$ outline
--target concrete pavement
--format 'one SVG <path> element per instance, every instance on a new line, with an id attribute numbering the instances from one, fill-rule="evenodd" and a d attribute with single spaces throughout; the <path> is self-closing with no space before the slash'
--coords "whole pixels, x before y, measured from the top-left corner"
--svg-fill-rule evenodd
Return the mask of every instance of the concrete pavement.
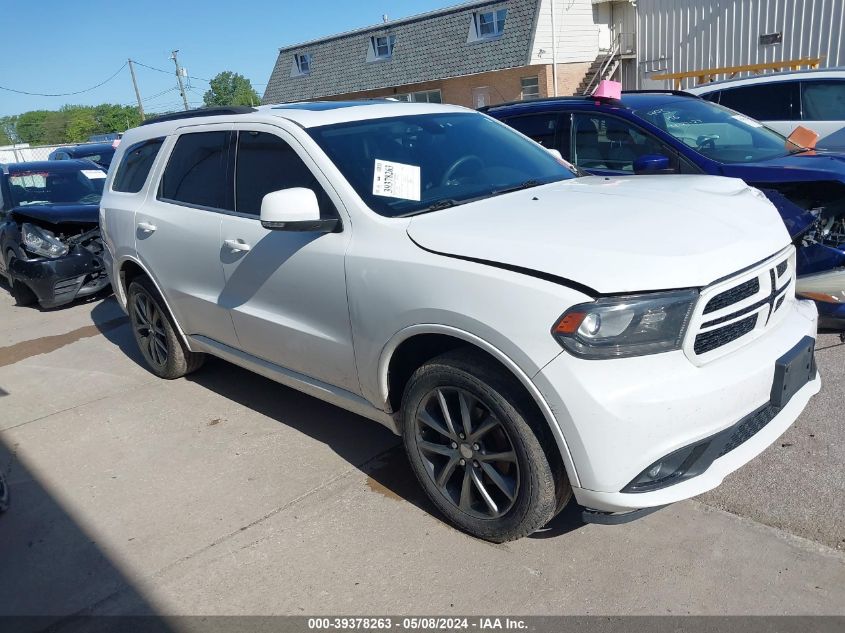
<path id="1" fill-rule="evenodd" d="M 845 614 L 845 475 L 842 471 L 845 349 L 832 334 L 819 339 L 823 391 L 782 440 L 711 493 L 619 527 L 580 526 L 575 512 L 566 512 L 533 538 L 496 546 L 467 537 L 442 523 L 413 480 L 396 438 L 380 426 L 215 359 L 187 380 L 159 381 L 142 367 L 127 324 L 113 299 L 47 312 L 13 306 L 6 292 L 0 294 L 0 466 L 8 475 L 14 498 L 0 525 L 0 614 L 332 614 L 670 614 Z"/>

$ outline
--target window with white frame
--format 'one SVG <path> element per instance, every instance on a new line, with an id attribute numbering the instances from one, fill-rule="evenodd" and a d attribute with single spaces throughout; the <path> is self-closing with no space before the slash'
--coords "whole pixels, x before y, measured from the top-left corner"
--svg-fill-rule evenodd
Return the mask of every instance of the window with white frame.
<path id="1" fill-rule="evenodd" d="M 387 36 L 375 36 L 371 38 L 371 46 L 373 55 L 373 59 L 390 59 L 393 54 L 393 50 L 396 37 L 395 35 L 389 35 Z"/>
<path id="2" fill-rule="evenodd" d="M 305 53 L 294 55 L 294 63 L 292 69 L 291 76 L 296 76 L 309 75 L 311 70 L 311 54 Z"/>
<path id="3" fill-rule="evenodd" d="M 442 103 L 441 91 L 437 88 L 436 90 L 420 91 L 409 93 L 393 95 L 393 98 L 399 101 L 418 103 Z"/>
<path id="4" fill-rule="evenodd" d="M 507 9 L 501 9 L 496 11 L 482 12 L 475 13 L 475 19 L 476 33 L 478 39 L 495 38 L 502 35 L 506 21 Z"/>
<path id="5" fill-rule="evenodd" d="M 538 76 L 531 77 L 525 77 L 521 78 L 521 99 L 525 100 L 539 97 L 539 87 Z"/>

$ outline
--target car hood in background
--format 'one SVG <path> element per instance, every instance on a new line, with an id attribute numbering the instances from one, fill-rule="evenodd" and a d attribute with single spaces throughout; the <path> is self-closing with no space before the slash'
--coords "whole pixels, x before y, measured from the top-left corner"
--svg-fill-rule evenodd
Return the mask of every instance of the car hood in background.
<path id="1" fill-rule="evenodd" d="M 790 243 L 789 236 L 774 206 L 739 180 L 716 177 L 659 175 L 629 178 L 584 177 L 520 191 L 414 217 L 406 230 L 413 241 L 424 249 L 443 254 L 536 271 L 582 284 L 600 293 L 630 292 L 704 286 L 775 254 Z"/>
<path id="2" fill-rule="evenodd" d="M 806 152 L 754 163 L 721 163 L 721 171 L 724 176 L 740 178 L 755 183 L 778 183 L 804 181 L 833 180 L 845 182 L 845 154 L 830 152 L 811 150 Z"/>
<path id="3" fill-rule="evenodd" d="M 99 205 L 81 204 L 52 204 L 50 205 L 26 205 L 13 208 L 11 213 L 22 219 L 29 218 L 38 221 L 51 224 L 74 223 L 85 223 L 98 224 Z"/>

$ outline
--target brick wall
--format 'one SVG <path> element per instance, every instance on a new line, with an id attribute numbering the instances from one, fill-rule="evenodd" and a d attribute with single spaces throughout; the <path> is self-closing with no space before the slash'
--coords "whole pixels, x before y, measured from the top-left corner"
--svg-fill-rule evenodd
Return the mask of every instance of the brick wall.
<path id="1" fill-rule="evenodd" d="M 385 97 L 413 92 L 440 89 L 443 102 L 476 108 L 474 97 L 481 93 L 489 96 L 488 105 L 521 99 L 521 79 L 534 76 L 538 77 L 539 97 L 551 96 L 552 76 L 551 64 L 520 67 L 440 80 L 380 89 L 331 96 L 326 98 L 334 100 Z M 558 64 L 558 95 L 571 95 L 583 77 L 590 64 L 585 63 Z"/>

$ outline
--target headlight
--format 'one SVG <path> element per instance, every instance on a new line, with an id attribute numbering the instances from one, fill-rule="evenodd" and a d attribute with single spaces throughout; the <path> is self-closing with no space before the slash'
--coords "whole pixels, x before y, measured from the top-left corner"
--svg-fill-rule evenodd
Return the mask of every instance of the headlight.
<path id="1" fill-rule="evenodd" d="M 28 223 L 24 223 L 21 230 L 24 249 L 34 254 L 49 258 L 56 258 L 64 256 L 68 253 L 68 247 L 58 239 L 50 231 Z"/>
<path id="2" fill-rule="evenodd" d="M 651 354 L 680 349 L 692 310 L 698 295 L 697 289 L 676 291 L 603 298 L 590 303 L 579 304 L 567 310 L 552 328 L 552 334 L 565 349 L 574 355 L 589 359 L 613 358 Z"/>

